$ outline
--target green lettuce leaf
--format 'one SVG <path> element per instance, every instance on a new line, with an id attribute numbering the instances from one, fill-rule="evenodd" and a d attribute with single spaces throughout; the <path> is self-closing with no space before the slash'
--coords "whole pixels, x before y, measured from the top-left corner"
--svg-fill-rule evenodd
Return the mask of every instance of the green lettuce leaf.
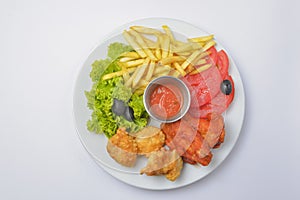
<path id="1" fill-rule="evenodd" d="M 117 43 L 113 43 L 109 45 L 108 50 L 107 56 L 111 59 L 113 60 L 119 57 L 122 53 L 131 51 L 133 50 L 131 46 L 116 42 Z"/>
<path id="2" fill-rule="evenodd" d="M 117 77 L 107 80 L 102 80 L 103 75 L 122 70 L 118 63 L 118 58 L 121 53 L 133 50 L 130 46 L 120 43 L 112 43 L 108 48 L 108 58 L 101 60 L 96 60 L 92 65 L 92 69 L 90 73 L 90 77 L 94 84 L 93 85 L 90 91 L 85 91 L 85 95 L 87 99 L 87 107 L 92 110 L 91 118 L 87 122 L 87 129 L 92 132 L 99 133 L 104 133 L 109 138 L 115 134 L 118 127 L 125 127 L 128 131 L 135 132 L 147 125 L 148 116 L 143 105 L 142 95 L 139 96 L 135 94 L 133 96 L 131 89 L 124 86 L 123 77 Z M 127 121 L 124 117 L 115 115 L 111 110 L 113 103 L 113 98 L 119 99 L 127 103 L 133 108 L 135 118 L 134 122 Z"/>

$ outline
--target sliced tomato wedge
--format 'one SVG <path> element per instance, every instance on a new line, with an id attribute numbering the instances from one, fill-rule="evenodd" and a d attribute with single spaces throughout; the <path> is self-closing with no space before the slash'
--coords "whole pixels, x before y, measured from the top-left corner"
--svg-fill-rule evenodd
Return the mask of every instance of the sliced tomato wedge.
<path id="1" fill-rule="evenodd" d="M 230 81 L 232 85 L 232 90 L 230 94 L 228 95 L 223 94 L 221 91 L 209 102 L 199 107 L 192 107 L 189 109 L 189 113 L 193 116 L 195 117 L 206 118 L 209 113 L 215 113 L 222 114 L 229 106 L 233 100 L 234 98 L 234 91 L 235 93 L 234 83 L 232 77 L 229 75 L 227 75 L 224 80 L 226 79 Z"/>
<path id="2" fill-rule="evenodd" d="M 192 102 L 191 100 L 191 107 L 198 107 L 203 105 L 209 102 L 219 93 L 220 89 L 220 85 L 222 81 L 222 78 L 217 67 L 214 66 L 200 73 L 192 75 L 188 74 L 188 75 L 182 78 L 182 79 L 186 84 L 190 90 Z"/>
<path id="3" fill-rule="evenodd" d="M 229 61 L 228 56 L 224 50 L 220 50 L 217 54 L 218 59 L 217 60 L 217 66 L 223 79 L 226 79 L 224 78 L 228 75 Z"/>

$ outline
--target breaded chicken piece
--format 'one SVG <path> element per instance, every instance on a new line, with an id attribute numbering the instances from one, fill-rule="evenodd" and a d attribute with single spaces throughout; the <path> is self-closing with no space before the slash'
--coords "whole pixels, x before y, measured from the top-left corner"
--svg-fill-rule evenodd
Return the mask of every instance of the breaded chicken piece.
<path id="1" fill-rule="evenodd" d="M 170 149 L 174 149 L 178 152 L 180 156 L 182 156 L 184 161 L 193 164 L 200 163 L 201 165 L 206 166 L 210 163 L 212 157 L 212 153 L 211 153 L 209 144 L 205 141 L 200 133 L 189 125 L 189 123 L 184 120 L 175 121 L 177 122 L 161 124 L 162 131 L 166 136 L 166 144 Z"/>
<path id="2" fill-rule="evenodd" d="M 140 172 L 141 174 L 145 174 L 149 176 L 151 176 L 164 175 L 167 179 L 171 181 L 175 181 L 180 175 L 183 166 L 183 162 L 181 157 L 179 155 L 175 150 L 170 151 L 164 150 L 166 149 L 161 149 L 161 150 L 150 153 L 146 167 L 142 168 Z"/>
<path id="3" fill-rule="evenodd" d="M 161 149 L 165 143 L 165 136 L 159 128 L 152 126 L 147 126 L 140 131 L 135 134 L 135 140 L 137 145 L 138 153 L 139 154 L 146 155 L 149 153 L 153 151 L 157 151 Z"/>
<path id="4" fill-rule="evenodd" d="M 220 135 L 218 143 L 213 147 L 214 149 L 219 148 L 224 141 L 225 139 L 225 130 L 224 127 Z"/>
<path id="5" fill-rule="evenodd" d="M 225 134 L 224 123 L 224 119 L 222 115 L 214 113 L 207 114 L 207 118 L 195 118 L 188 114 L 184 116 L 183 120 L 187 121 L 194 129 L 198 131 L 207 142 L 211 148 L 217 148 L 215 147 L 218 143 L 219 146 L 224 140 Z"/>
<path id="6" fill-rule="evenodd" d="M 133 167 L 135 164 L 137 156 L 137 145 L 135 141 L 134 137 L 130 136 L 124 129 L 119 128 L 114 136 L 112 136 L 109 140 L 107 144 L 107 151 L 112 158 L 117 162 L 122 165 L 129 167 Z"/>

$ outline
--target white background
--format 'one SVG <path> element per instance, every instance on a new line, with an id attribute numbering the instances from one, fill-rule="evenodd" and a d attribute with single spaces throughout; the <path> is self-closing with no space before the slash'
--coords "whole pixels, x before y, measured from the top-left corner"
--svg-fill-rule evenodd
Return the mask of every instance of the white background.
<path id="1" fill-rule="evenodd" d="M 170 1 L 154 0 L 150 1 L 132 0 L 86 1 L 67 0 L 40 1 L 0 0 L 0 7 L 0 199 L 6 200 L 13 199 L 73 199 L 227 199 L 300 199 L 299 185 L 300 175 L 300 122 L 299 118 L 300 108 L 300 66 L 299 13 L 300 5 L 298 0 L 268 1 L 255 0 L 247 1 L 230 0 L 222 1 L 202 1 L 198 0 Z M 93 47 L 115 28 L 128 22 L 147 17 L 167 17 L 186 21 L 214 34 L 230 53 L 239 68 L 244 84 L 246 95 L 246 114 L 243 128 L 239 139 L 231 154 L 219 168 L 205 178 L 191 185 L 179 189 L 164 191 L 152 191 L 135 188 L 117 180 L 100 168 L 87 153 L 78 139 L 73 121 L 72 110 L 72 102 L 73 88 L 80 65 Z"/>

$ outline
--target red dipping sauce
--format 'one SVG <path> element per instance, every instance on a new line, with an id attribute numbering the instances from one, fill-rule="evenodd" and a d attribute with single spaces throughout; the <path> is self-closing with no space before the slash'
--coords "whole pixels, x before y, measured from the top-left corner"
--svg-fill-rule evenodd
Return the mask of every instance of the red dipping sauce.
<path id="1" fill-rule="evenodd" d="M 164 86 L 162 85 L 158 85 L 154 90 L 150 96 L 150 103 L 151 109 L 155 115 L 166 118 L 170 118 L 176 116 L 179 112 L 181 108 L 183 99 L 182 95 L 179 89 L 176 87 L 172 85 L 168 85 Z"/>

